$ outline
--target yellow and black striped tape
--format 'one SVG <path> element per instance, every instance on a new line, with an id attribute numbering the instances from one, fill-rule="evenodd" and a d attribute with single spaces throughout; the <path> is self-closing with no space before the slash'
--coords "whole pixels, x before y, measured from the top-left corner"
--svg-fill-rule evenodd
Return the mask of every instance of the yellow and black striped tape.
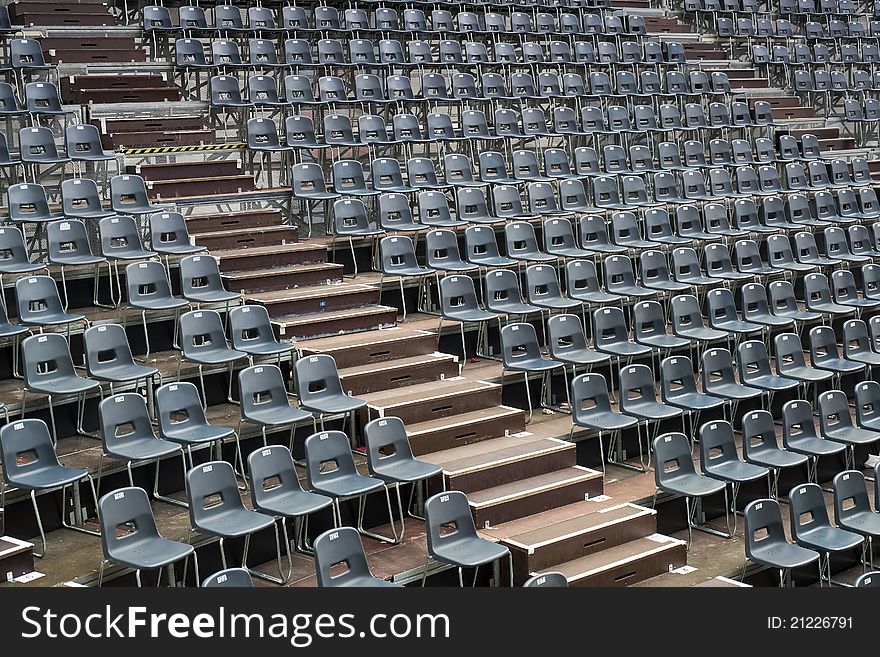
<path id="1" fill-rule="evenodd" d="M 229 144 L 222 144 L 191 146 L 162 147 L 148 148 L 123 148 L 123 153 L 127 155 L 141 155 L 164 154 L 228 150 L 238 150 L 246 148 L 246 143 L 233 143 Z"/>

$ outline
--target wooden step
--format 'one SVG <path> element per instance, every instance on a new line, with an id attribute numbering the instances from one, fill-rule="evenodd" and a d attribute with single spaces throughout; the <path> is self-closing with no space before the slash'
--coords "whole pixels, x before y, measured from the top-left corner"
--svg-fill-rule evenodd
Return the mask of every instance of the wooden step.
<path id="1" fill-rule="evenodd" d="M 377 304 L 379 300 L 379 291 L 377 287 L 363 284 L 342 282 L 337 284 L 315 286 L 296 289 L 268 291 L 249 295 L 251 301 L 265 306 L 272 317 L 307 314 L 358 308 Z"/>
<path id="2" fill-rule="evenodd" d="M 753 97 L 749 98 L 749 105 L 752 109 L 756 102 L 764 102 L 769 103 L 775 114 L 775 110 L 778 108 L 796 108 L 801 106 L 800 98 L 796 96 L 761 96 L 759 97 Z"/>
<path id="3" fill-rule="evenodd" d="M 224 160 L 198 161 L 191 161 L 175 163 L 147 164 L 137 166 L 130 172 L 140 174 L 145 180 L 152 181 L 178 180 L 192 178 L 239 175 L 242 171 L 242 164 L 240 160 L 235 158 L 222 159 Z"/>
<path id="4" fill-rule="evenodd" d="M 223 275 L 227 289 L 250 294 L 267 291 L 336 283 L 343 280 L 343 265 L 332 263 L 315 263 L 284 266 L 264 269 L 230 272 Z"/>
<path id="5" fill-rule="evenodd" d="M 100 131 L 111 134 L 126 133 L 198 131 L 204 129 L 204 119 L 200 116 L 175 116 L 173 117 L 157 117 L 132 119 L 124 118 L 113 118 L 93 119 L 92 123 L 98 127 Z"/>
<path id="6" fill-rule="evenodd" d="M 406 424 L 423 422 L 501 405 L 501 386 L 497 384 L 469 380 L 462 377 L 455 377 L 446 380 L 410 386 L 403 388 L 361 395 L 366 402 L 370 418 L 385 416 L 395 416 L 401 418 Z"/>
<path id="7" fill-rule="evenodd" d="M 47 62 L 56 63 L 122 63 L 147 62 L 147 54 L 144 50 L 133 47 L 121 49 L 112 49 L 108 48 L 99 50 L 77 49 L 51 49 L 46 58 Z M 179 98 L 179 94 L 173 98 Z"/>
<path id="8" fill-rule="evenodd" d="M 253 229 L 260 229 L 266 227 L 282 225 L 284 221 L 282 213 L 277 210 L 262 209 L 258 210 L 237 211 L 229 214 L 206 214 L 190 215 L 186 217 L 188 231 L 192 235 L 204 232 L 210 233 L 224 230 Z"/>
<path id="9" fill-rule="evenodd" d="M 27 26 L 113 26 L 119 25 L 118 18 L 107 13 L 66 13 L 46 11 L 27 11 L 18 13 L 12 18 L 12 23 Z"/>
<path id="10" fill-rule="evenodd" d="M 63 98 L 70 102 L 81 102 L 82 94 L 97 91 L 119 90 L 124 91 L 159 88 L 171 88 L 163 76 L 158 74 L 134 74 L 130 75 L 118 74 L 103 74 L 101 75 L 80 75 L 63 77 L 61 81 L 61 90 Z M 98 129 L 103 129 L 99 122 Z M 141 122 L 138 127 L 142 127 L 144 122 Z"/>
<path id="11" fill-rule="evenodd" d="M 630 503 L 616 504 L 596 509 L 597 504 L 587 501 L 565 507 L 565 512 L 559 520 L 547 525 L 512 535 L 501 541 L 511 549 L 513 555 L 515 582 L 520 583 L 534 573 L 556 569 L 556 565 L 581 558 L 656 533 L 655 511 Z M 572 508 L 578 508 L 582 513 L 572 517 L 566 517 Z M 549 518 L 559 510 L 552 510 L 540 515 Z"/>
<path id="12" fill-rule="evenodd" d="M 291 244 L 299 242 L 298 228 L 294 226 L 279 225 L 263 227 L 258 230 L 250 228 L 228 229 L 222 231 L 197 233 L 193 237 L 196 244 L 205 246 L 212 250 L 219 250 L 273 246 Z"/>
<path id="13" fill-rule="evenodd" d="M 4 535 L 0 537 L 0 584 L 34 571 L 33 543 Z"/>
<path id="14" fill-rule="evenodd" d="M 603 494 L 603 477 L 602 472 L 579 466 L 573 466 L 468 493 L 468 497 L 477 527 L 491 526 L 586 499 L 591 496 Z"/>
<path id="15" fill-rule="evenodd" d="M 102 134 L 102 145 L 107 149 L 126 148 L 143 148 L 193 146 L 215 143 L 216 139 L 215 130 L 201 129 L 200 130 L 155 132 L 129 132 Z"/>
<path id="16" fill-rule="evenodd" d="M 443 467 L 447 488 L 462 491 L 467 493 L 576 465 L 576 445 L 554 438 L 542 438 L 526 432 L 505 436 L 428 455 L 425 460 Z"/>
<path id="17" fill-rule="evenodd" d="M 437 337 L 435 333 L 398 327 L 391 329 L 361 334 L 338 336 L 313 340 L 301 348 L 302 355 L 310 355 L 325 353 L 333 356 L 339 369 L 355 367 L 433 353 L 437 347 Z"/>
<path id="18" fill-rule="evenodd" d="M 833 126 L 828 126 L 824 127 L 798 128 L 792 128 L 787 130 L 787 133 L 793 136 L 799 141 L 801 140 L 804 135 L 809 134 L 814 136 L 818 139 L 833 139 L 840 136 L 840 128 Z M 776 134 L 780 134 L 784 131 L 779 130 Z"/>
<path id="19" fill-rule="evenodd" d="M 437 458 L 438 453 L 442 454 L 448 450 L 489 440 L 508 434 L 512 435 L 525 431 L 525 415 L 521 409 L 500 405 L 488 408 L 421 422 L 407 424 L 407 431 L 413 453 L 417 456 L 428 459 Z"/>
<path id="20" fill-rule="evenodd" d="M 218 176 L 207 178 L 197 178 L 173 180 L 147 181 L 147 190 L 151 200 L 169 198 L 227 195 L 256 190 L 253 174 L 243 174 L 241 175 Z"/>
<path id="21" fill-rule="evenodd" d="M 629 585 L 681 567 L 687 563 L 686 542 L 658 534 L 650 536 L 638 539 L 567 562 L 555 565 L 553 569 L 565 575 L 571 587 L 590 586 L 621 587 Z"/>
<path id="22" fill-rule="evenodd" d="M 696 587 L 727 588 L 751 588 L 751 585 L 719 575 L 700 583 L 693 585 Z"/>
<path id="23" fill-rule="evenodd" d="M 104 104 L 162 102 L 175 101 L 180 100 L 179 88 L 170 86 L 158 86 L 160 87 L 123 90 L 107 89 L 98 89 L 84 90 L 79 93 L 79 103 L 84 104 Z"/>
<path id="24" fill-rule="evenodd" d="M 49 54 L 52 49 L 71 50 L 91 50 L 98 51 L 106 49 L 118 50 L 133 49 L 137 46 L 134 37 L 128 36 L 110 36 L 104 35 L 100 37 L 84 36 L 53 36 L 40 37 L 40 43 L 45 54 Z M 89 77 L 91 76 L 73 76 L 77 78 Z M 136 77 L 140 74 L 131 74 L 131 77 Z"/>
<path id="25" fill-rule="evenodd" d="M 759 77 L 755 68 L 723 68 L 705 67 L 703 70 L 710 74 L 713 72 L 721 72 L 725 73 L 731 82 L 736 79 Z"/>
<path id="26" fill-rule="evenodd" d="M 458 364 L 456 358 L 450 354 L 433 353 L 422 355 L 341 369 L 339 373 L 345 389 L 355 396 L 455 377 L 458 376 Z"/>
<path id="27" fill-rule="evenodd" d="M 350 310 L 276 317 L 272 319 L 272 323 L 277 327 L 282 336 L 288 339 L 303 340 L 310 338 L 367 331 L 394 326 L 397 318 L 397 308 L 379 305 L 374 305 L 369 307 Z"/>
<path id="28" fill-rule="evenodd" d="M 281 246 L 257 247 L 248 249 L 220 250 L 211 253 L 220 258 L 220 270 L 224 273 L 299 264 L 324 262 L 326 258 L 326 248 L 322 245 L 304 242 L 300 242 Z"/>

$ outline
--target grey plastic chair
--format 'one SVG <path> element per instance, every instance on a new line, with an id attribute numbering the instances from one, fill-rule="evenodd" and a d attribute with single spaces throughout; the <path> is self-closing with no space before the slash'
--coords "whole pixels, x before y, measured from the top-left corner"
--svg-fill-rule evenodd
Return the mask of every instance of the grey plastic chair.
<path id="1" fill-rule="evenodd" d="M 345 500 L 357 499 L 356 529 L 359 533 L 379 540 L 396 544 L 402 540 L 403 536 L 398 534 L 395 526 L 389 486 L 383 479 L 359 474 L 356 468 L 350 447 L 349 437 L 341 431 L 322 431 L 306 438 L 304 446 L 307 475 L 312 491 L 332 498 L 333 502 L 334 526 L 339 527 L 343 526 L 341 502 Z M 367 495 L 381 491 L 385 493 L 388 515 L 393 536 L 388 538 L 363 527 Z M 327 463 L 335 463 L 335 470 L 326 468 Z"/>
<path id="2" fill-rule="evenodd" d="M 773 418 L 769 411 L 760 410 L 747 413 L 742 417 L 743 444 L 743 457 L 745 461 L 768 468 L 772 473 L 770 495 L 775 499 L 779 500 L 778 485 L 781 471 L 785 469 L 800 468 L 808 463 L 808 457 L 802 454 L 784 449 L 780 449 L 778 442 Z"/>
<path id="3" fill-rule="evenodd" d="M 460 586 L 464 587 L 463 568 L 475 568 L 474 585 L 476 581 L 479 567 L 502 559 L 506 556 L 509 560 L 510 586 L 513 586 L 513 565 L 510 550 L 505 546 L 478 537 L 466 494 L 459 491 L 449 491 L 435 494 L 425 504 L 427 536 L 427 555 L 422 578 L 422 586 L 425 582 L 431 558 L 458 568 Z M 442 533 L 441 528 L 447 525 L 454 525 L 455 531 Z"/>
<path id="4" fill-rule="evenodd" d="M 226 365 L 228 371 L 228 381 L 227 398 L 230 403 L 234 403 L 232 395 L 234 362 L 247 358 L 247 354 L 231 349 L 227 341 L 221 317 L 215 310 L 195 310 L 180 315 L 178 327 L 181 354 L 178 360 L 177 381 L 181 381 L 181 366 L 184 361 L 198 366 L 202 397 L 207 401 L 204 379 L 204 366 Z"/>
<path id="5" fill-rule="evenodd" d="M 283 357 L 296 349 L 295 345 L 289 342 L 281 342 L 276 339 L 266 307 L 261 305 L 246 304 L 231 309 L 228 314 L 227 319 L 232 348 L 248 355 L 253 365 L 255 358 L 276 356 L 280 362 Z"/>
<path id="6" fill-rule="evenodd" d="M 846 464 L 847 469 L 853 469 L 855 447 L 872 446 L 880 440 L 880 432 L 854 424 L 850 412 L 849 402 L 845 394 L 840 390 L 832 390 L 821 393 L 818 398 L 819 423 L 821 434 L 826 438 L 847 445 Z"/>
<path id="7" fill-rule="evenodd" d="M 380 228 L 371 228 L 364 202 L 357 198 L 343 198 L 335 201 L 333 205 L 333 226 L 331 247 L 332 256 L 335 262 L 335 245 L 338 237 L 348 238 L 354 271 L 353 278 L 357 277 L 358 271 L 357 258 L 355 253 L 354 238 L 368 238 L 370 242 L 370 250 L 372 254 L 374 238 L 380 235 L 384 235 L 384 230 Z"/>
<path id="8" fill-rule="evenodd" d="M 792 537 L 798 545 L 819 552 L 820 556 L 820 586 L 823 579 L 830 585 L 836 583 L 832 579 L 830 559 L 832 553 L 846 552 L 863 546 L 864 539 L 862 535 L 831 525 L 822 491 L 818 485 L 809 483 L 796 486 L 789 492 L 790 516 L 790 526 Z"/>
<path id="9" fill-rule="evenodd" d="M 695 436 L 700 425 L 700 415 L 705 411 L 709 411 L 724 406 L 726 400 L 697 390 L 693 364 L 689 357 L 674 355 L 663 359 L 660 364 L 660 390 L 662 402 L 682 409 L 689 421 L 690 431 L 688 435 Z"/>
<path id="10" fill-rule="evenodd" d="M 816 431 L 812 403 L 802 400 L 792 400 L 783 405 L 782 410 L 783 444 L 787 450 L 807 456 L 810 460 L 808 467 L 808 480 L 814 483 L 818 483 L 818 472 L 817 468 L 819 458 L 838 455 L 847 450 L 847 445 L 827 439 Z"/>
<path id="11" fill-rule="evenodd" d="M 76 430 L 78 434 L 87 436 L 91 435 L 83 429 L 85 403 L 88 393 L 100 387 L 99 382 L 78 376 L 75 370 L 68 342 L 63 335 L 56 333 L 41 333 L 24 339 L 21 343 L 24 383 L 21 417 L 25 416 L 28 392 L 33 392 L 47 395 L 52 431 L 53 442 L 57 442 L 56 424 L 54 414 L 54 398 L 75 395 L 77 399 L 77 411 Z"/>
<path id="12" fill-rule="evenodd" d="M 241 561 L 243 567 L 253 576 L 281 584 L 286 582 L 282 566 L 281 545 L 277 526 L 273 517 L 246 508 L 241 498 L 232 465 L 224 461 L 214 461 L 193 467 L 186 475 L 185 481 L 191 528 L 189 535 L 190 542 L 197 531 L 219 538 L 222 567 L 227 568 L 225 540 L 244 537 L 244 543 Z M 278 578 L 247 567 L 247 560 L 251 538 L 255 534 L 271 527 L 275 530 L 276 560 L 279 574 Z M 209 497 L 212 501 L 209 507 L 205 505 Z M 286 551 L 290 560 L 289 544 Z"/>
<path id="13" fill-rule="evenodd" d="M 41 264 L 30 261 L 28 251 L 23 233 L 19 228 L 12 226 L 1 226 L 0 231 L 0 277 L 0 288 L 2 288 L 2 280 L 3 274 L 27 274 L 45 268 Z"/>
<path id="14" fill-rule="evenodd" d="M 568 581 L 563 573 L 552 571 L 533 575 L 521 585 L 525 588 L 568 588 Z"/>
<path id="15" fill-rule="evenodd" d="M 402 421 L 396 417 L 376 418 L 365 425 L 364 433 L 368 467 L 371 476 L 381 479 L 389 486 L 395 487 L 401 523 L 399 533 L 395 528 L 394 533 L 402 538 L 405 534 L 404 517 L 405 513 L 400 493 L 400 486 L 409 484 L 411 488 L 410 497 L 406 507 L 408 515 L 422 519 L 413 512 L 413 502 L 417 488 L 421 488 L 423 493 L 427 488 L 429 480 L 442 475 L 442 468 L 438 465 L 417 459 L 413 455 L 405 427 Z"/>
<path id="16" fill-rule="evenodd" d="M 114 384 L 134 382 L 135 386 L 142 378 L 148 388 L 152 387 L 154 381 L 159 372 L 156 367 L 135 363 L 124 327 L 117 324 L 101 324 L 87 328 L 83 335 L 86 370 L 89 378 L 110 383 L 110 393 L 114 394 Z"/>
<path id="17" fill-rule="evenodd" d="M 138 585 L 141 586 L 141 570 L 158 570 L 157 582 L 161 581 L 163 570 L 169 566 L 167 573 L 170 585 L 175 583 L 173 563 L 184 560 L 184 579 L 189 559 L 192 555 L 195 566 L 195 582 L 199 581 L 198 559 L 194 546 L 165 538 L 159 533 L 146 490 L 132 486 L 115 490 L 101 497 L 97 505 L 104 558 L 99 569 L 98 586 L 102 585 L 106 563 L 113 563 L 123 567 L 134 568 Z M 125 527 L 126 531 L 119 533 L 119 527 Z"/>
<path id="18" fill-rule="evenodd" d="M 290 450 L 281 445 L 272 445 L 254 450 L 248 457 L 248 469 L 251 482 L 252 501 L 256 510 L 280 519 L 285 545 L 290 545 L 287 529 L 286 520 L 290 519 L 294 520 L 295 542 L 295 549 L 305 553 L 311 553 L 312 549 L 308 542 L 308 526 L 309 516 L 331 506 L 332 498 L 303 490 L 299 481 Z M 288 571 L 288 580 L 292 571 Z"/>
<path id="19" fill-rule="evenodd" d="M 106 258 L 112 271 L 110 291 L 111 295 L 111 303 L 115 306 L 120 303 L 122 296 L 121 280 L 119 272 L 119 261 L 128 261 L 147 260 L 157 255 L 154 251 L 144 249 L 141 242 L 140 232 L 133 217 L 119 215 L 102 218 L 98 224 L 98 229 L 101 255 Z M 114 291 L 114 281 L 116 290 Z"/>
<path id="20" fill-rule="evenodd" d="M 254 586 L 252 578 L 248 570 L 241 568 L 227 568 L 211 575 L 204 580 L 201 584 L 201 588 L 251 588 Z"/>
<path id="21" fill-rule="evenodd" d="M 780 507 L 777 501 L 769 499 L 759 499 L 751 502 L 744 508 L 745 534 L 745 553 L 748 561 L 779 570 L 779 587 L 792 585 L 791 570 L 820 562 L 820 555 L 815 551 L 788 542 L 785 534 Z"/>
<path id="22" fill-rule="evenodd" d="M 15 283 L 16 306 L 20 324 L 27 326 L 36 326 L 41 327 L 62 325 L 66 326 L 66 333 L 69 339 L 70 323 L 81 322 L 88 326 L 88 321 L 83 314 L 75 313 L 70 313 L 64 310 L 55 281 L 48 276 L 33 276 L 20 278 Z"/>
<path id="23" fill-rule="evenodd" d="M 34 557 L 43 558 L 47 552 L 47 544 L 36 493 L 61 489 L 61 509 L 67 509 L 66 495 L 68 486 L 78 486 L 87 479 L 96 509 L 98 504 L 94 481 L 86 469 L 65 467 L 59 463 L 54 444 L 45 422 L 37 419 L 23 419 L 0 426 L 0 450 L 2 454 L 2 470 L 6 486 L 0 487 L 0 502 L 5 506 L 6 487 L 14 487 L 27 490 L 31 499 L 42 544 L 41 552 L 34 551 Z M 63 527 L 95 536 L 99 533 L 80 526 L 83 520 L 80 507 L 76 506 L 74 513 L 76 524 L 70 524 L 66 513 L 60 514 Z"/>
<path id="24" fill-rule="evenodd" d="M 290 404 L 287 391 L 280 368 L 275 365 L 266 364 L 248 367 L 238 373 L 240 404 L 240 418 L 238 432 L 240 436 L 243 422 L 248 422 L 259 426 L 263 437 L 263 446 L 267 445 L 267 429 L 289 426 L 289 450 L 293 449 L 296 426 L 299 422 L 311 421 L 313 432 L 317 429 L 315 419 L 309 412 Z"/>
<path id="25" fill-rule="evenodd" d="M 165 256 L 166 268 L 170 270 L 169 257 L 173 255 L 178 256 L 184 256 L 205 251 L 206 246 L 193 244 L 187 228 L 185 218 L 178 212 L 161 212 L 150 215 L 149 220 L 150 245 L 152 250 L 160 255 Z"/>
<path id="26" fill-rule="evenodd" d="M 502 373 L 502 389 L 504 382 L 504 375 L 507 371 L 522 372 L 524 378 L 528 408 L 526 422 L 532 421 L 533 407 L 528 381 L 529 373 L 539 373 L 541 380 L 539 407 L 544 408 L 553 408 L 551 397 L 551 383 L 553 370 L 562 368 L 564 373 L 565 363 L 551 358 L 545 358 L 541 353 L 535 329 L 533 325 L 526 323 L 514 323 L 504 326 L 501 330 L 501 346 L 503 368 Z"/>
<path id="27" fill-rule="evenodd" d="M 316 575 L 319 587 L 400 587 L 400 584 L 374 577 L 369 568 L 361 539 L 357 531 L 349 526 L 328 530 L 316 538 L 314 543 Z M 338 572 L 340 566 L 344 566 L 343 572 Z"/>
<path id="28" fill-rule="evenodd" d="M 223 303 L 228 315 L 231 301 L 243 301 L 241 293 L 228 291 L 225 287 L 222 280 L 217 259 L 211 256 L 192 255 L 182 258 L 179 262 L 179 268 L 181 284 L 181 293 L 184 298 L 199 305 L 204 303 L 208 304 Z"/>
<path id="29" fill-rule="evenodd" d="M 880 536 L 880 514 L 872 510 L 868 494 L 865 476 L 858 470 L 851 470 L 838 473 L 833 479 L 834 503 L 834 514 L 835 522 L 839 528 L 864 536 L 866 542 L 862 557 L 863 565 L 869 565 L 872 571 L 874 567 L 873 554 L 873 538 Z"/>
<path id="30" fill-rule="evenodd" d="M 687 437 L 680 433 L 668 433 L 656 437 L 652 443 L 656 462 L 654 504 L 659 490 L 685 498 L 688 533 L 688 545 L 692 543 L 693 529 L 726 538 L 730 537 L 734 532 L 730 527 L 726 484 L 696 471 L 692 456 L 691 445 Z M 694 523 L 694 516 L 701 509 L 701 498 L 723 492 L 725 497 L 725 513 L 728 529 L 726 533 L 703 524 Z"/>
<path id="31" fill-rule="evenodd" d="M 419 310 L 421 309 L 428 294 L 426 279 L 429 275 L 434 274 L 435 270 L 419 265 L 416 255 L 413 240 L 406 236 L 400 235 L 393 235 L 381 238 L 379 244 L 380 295 L 379 302 L 381 304 L 381 285 L 385 277 L 393 276 L 398 278 L 402 307 L 402 320 L 406 319 L 407 313 L 406 296 L 404 292 L 404 279 L 414 277 L 420 279 L 417 292 Z"/>
<path id="32" fill-rule="evenodd" d="M 187 300 L 172 296 L 170 282 L 168 278 L 167 270 L 158 261 L 145 261 L 128 264 L 126 268 L 126 279 L 128 306 L 141 312 L 146 352 L 146 356 L 150 354 L 149 330 L 147 324 L 147 313 L 174 310 L 174 326 L 172 336 L 172 343 L 177 347 L 179 317 L 181 308 L 190 306 Z"/>
<path id="33" fill-rule="evenodd" d="M 597 431 L 601 463 L 604 474 L 606 461 L 604 452 L 603 433 L 610 432 L 613 440 L 615 435 L 638 424 L 638 420 L 631 416 L 612 410 L 609 390 L 605 377 L 597 373 L 588 373 L 572 378 L 569 395 L 572 411 L 572 426 L 569 436 L 571 440 L 576 427 Z M 616 454 L 616 460 L 608 461 L 620 463 L 620 454 Z M 620 438 L 614 444 L 620 444 Z"/>
<path id="34" fill-rule="evenodd" d="M 82 221 L 74 219 L 67 221 L 57 221 L 49 223 L 46 227 L 47 247 L 47 258 L 50 263 L 59 266 L 64 300 L 63 308 L 67 310 L 69 303 L 65 266 L 94 266 L 93 287 L 93 302 L 94 306 L 110 307 L 98 301 L 100 265 L 108 261 L 105 257 L 94 254 L 91 249 L 89 238 L 85 225 Z"/>
<path id="35" fill-rule="evenodd" d="M 194 384 L 187 382 L 164 384 L 155 391 L 155 405 L 158 435 L 164 440 L 180 444 L 187 454 L 190 469 L 193 465 L 192 450 L 196 448 L 215 446 L 218 458 L 221 453 L 222 441 L 232 435 L 238 445 L 238 438 L 233 429 L 209 424 L 206 418 L 204 409 L 198 390 Z"/>
<path id="36" fill-rule="evenodd" d="M 317 414 L 323 431 L 324 415 L 345 414 L 351 414 L 354 428 L 354 413 L 366 405 L 365 401 L 344 393 L 335 361 L 332 356 L 325 354 L 303 356 L 294 363 L 294 375 L 301 408 Z"/>
<path id="37" fill-rule="evenodd" d="M 110 191 L 111 207 L 114 212 L 125 215 L 144 215 L 164 211 L 162 206 L 153 204 L 149 201 L 144 180 L 141 176 L 126 174 L 114 176 L 110 179 Z"/>
<path id="38" fill-rule="evenodd" d="M 481 308 L 478 301 L 474 281 L 469 276 L 459 275 L 449 275 L 439 281 L 440 316 L 438 327 L 438 333 L 444 320 L 459 322 L 460 331 L 462 342 L 462 355 L 458 365 L 460 373 L 468 357 L 465 335 L 465 323 L 477 323 L 479 327 L 477 339 L 476 355 L 482 357 L 488 357 L 488 322 L 499 318 L 495 312 Z"/>

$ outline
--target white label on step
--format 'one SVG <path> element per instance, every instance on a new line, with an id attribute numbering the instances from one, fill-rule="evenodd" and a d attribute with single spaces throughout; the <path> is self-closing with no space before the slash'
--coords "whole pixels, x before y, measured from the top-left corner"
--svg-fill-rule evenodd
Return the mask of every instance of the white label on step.
<path id="1" fill-rule="evenodd" d="M 589 501 L 596 502 L 602 502 L 611 499 L 611 497 L 607 495 L 603 494 L 601 495 L 600 495 L 589 498 Z"/>
<path id="2" fill-rule="evenodd" d="M 670 537 L 657 533 L 645 537 L 649 540 L 660 543 L 665 543 L 674 540 Z"/>
<path id="3" fill-rule="evenodd" d="M 32 581 L 40 578 L 45 576 L 45 574 L 36 571 L 32 571 L 12 580 L 19 583 L 24 583 Z"/>
<path id="4" fill-rule="evenodd" d="M 694 567 L 689 565 L 685 565 L 676 569 L 669 571 L 677 574 L 687 574 L 693 572 L 698 569 Z"/>

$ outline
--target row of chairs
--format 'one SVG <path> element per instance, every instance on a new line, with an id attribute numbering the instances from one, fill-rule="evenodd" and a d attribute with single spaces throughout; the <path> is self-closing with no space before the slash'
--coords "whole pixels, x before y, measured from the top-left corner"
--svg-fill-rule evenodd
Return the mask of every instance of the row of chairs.
<path id="1" fill-rule="evenodd" d="M 779 66 L 788 67 L 794 64 L 812 66 L 846 65 L 863 64 L 874 64 L 880 62 L 880 43 L 864 43 L 861 47 L 851 44 L 840 44 L 835 52 L 824 44 L 816 44 L 811 48 L 805 44 L 795 45 L 792 50 L 783 45 L 774 45 L 769 50 L 763 45 L 752 45 L 750 53 L 752 64 L 766 69 L 771 66 Z"/>
<path id="2" fill-rule="evenodd" d="M 306 32 L 313 31 L 324 33 L 341 31 L 350 33 L 377 32 L 468 34 L 478 33 L 548 35 L 647 36 L 644 17 L 636 14 L 627 16 L 589 11 L 583 12 L 564 12 L 486 11 L 479 14 L 469 11 L 453 12 L 443 9 L 432 9 L 429 20 L 424 9 L 406 8 L 399 12 L 392 7 L 381 7 L 372 12 L 372 20 L 365 9 L 352 7 L 340 12 L 336 7 L 324 5 L 314 6 L 312 20 L 303 6 L 282 5 L 280 22 L 270 7 L 252 6 L 247 8 L 247 24 L 243 18 L 240 8 L 234 5 L 218 4 L 213 7 L 213 21 L 209 24 L 204 7 L 192 5 L 179 7 L 176 25 L 167 7 L 151 5 L 143 8 L 143 27 L 146 32 L 180 32 L 187 33 L 204 31 L 222 34 L 237 33 Z"/>
<path id="3" fill-rule="evenodd" d="M 825 23 L 817 21 L 806 21 L 800 28 L 787 19 L 781 19 L 743 17 L 735 18 L 718 16 L 715 25 L 715 31 L 719 37 L 729 39 L 784 39 L 792 45 L 801 45 L 793 42 L 804 40 L 812 41 L 821 40 L 837 41 L 841 44 L 849 39 L 864 40 L 863 45 L 868 45 L 869 40 L 876 40 L 880 34 L 880 21 L 872 20 L 863 21 L 859 19 L 849 20 L 830 19 Z"/>
<path id="4" fill-rule="evenodd" d="M 848 15 L 857 14 L 861 4 L 853 0 L 780 0 L 777 6 L 768 3 L 766 11 L 793 16 L 840 15 Z M 723 13 L 758 13 L 764 11 L 757 0 L 684 0 L 684 11 L 689 12 L 704 12 L 712 14 Z"/>
<path id="5" fill-rule="evenodd" d="M 641 68 L 657 74 L 660 67 L 679 67 L 686 64 L 686 55 L 681 43 L 653 41 L 626 41 L 618 45 L 612 42 L 601 42 L 596 46 L 590 41 L 551 41 L 545 45 L 539 42 L 527 41 L 518 45 L 501 42 L 492 43 L 490 49 L 484 42 L 442 39 L 434 48 L 429 41 L 414 39 L 402 42 L 395 39 L 383 39 L 375 42 L 363 39 L 352 39 L 345 45 L 338 39 L 321 39 L 314 42 L 307 39 L 293 38 L 285 39 L 279 50 L 273 40 L 255 38 L 247 40 L 247 56 L 243 57 L 241 46 L 234 40 L 217 39 L 207 42 L 193 38 L 182 38 L 175 41 L 175 64 L 177 68 L 257 68 L 337 69 L 341 67 L 388 67 L 404 69 L 471 65 L 512 67 L 545 64 L 568 65 L 592 68 Z"/>

